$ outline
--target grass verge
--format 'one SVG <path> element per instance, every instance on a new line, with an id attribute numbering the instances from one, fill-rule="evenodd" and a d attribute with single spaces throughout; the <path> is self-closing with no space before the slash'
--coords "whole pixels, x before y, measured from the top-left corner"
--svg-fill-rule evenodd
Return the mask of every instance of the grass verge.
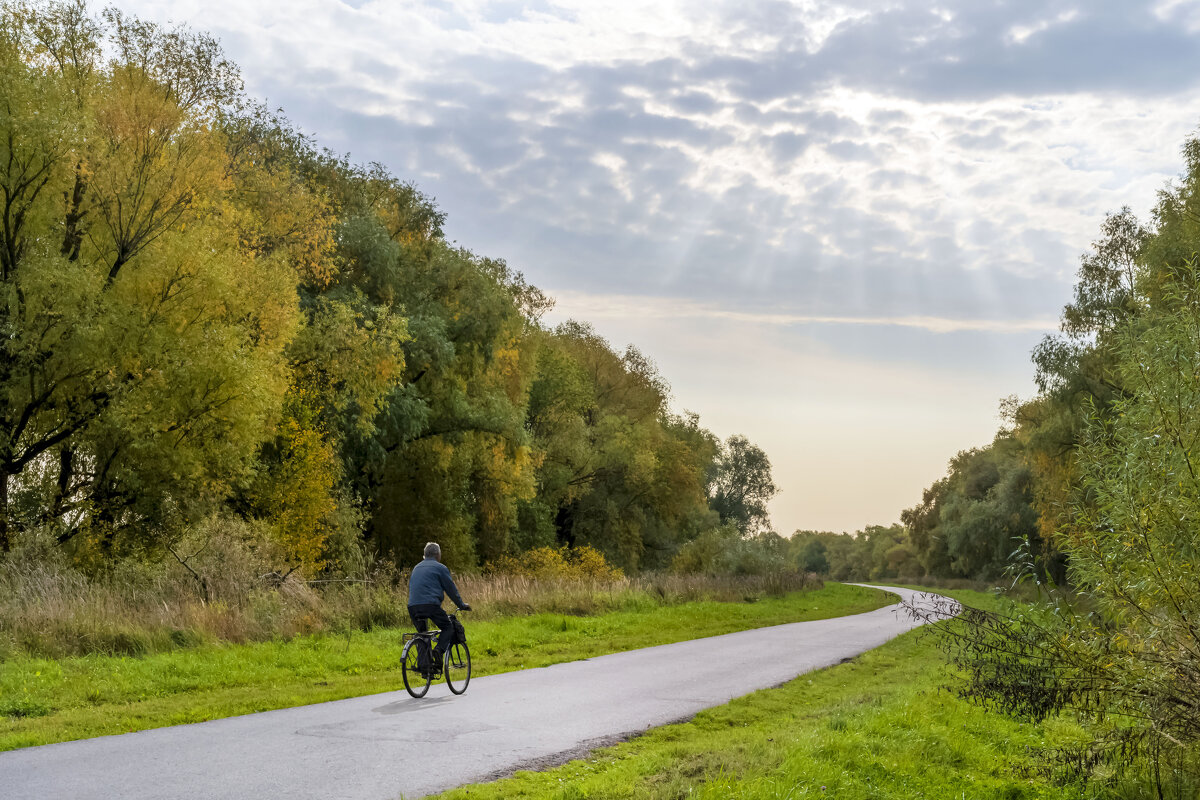
<path id="1" fill-rule="evenodd" d="M 402 687 L 399 672 L 400 630 L 392 628 L 247 644 L 214 644 L 138 657 L 94 655 L 55 659 L 20 657 L 0 662 L 0 750 L 185 723 L 393 690 Z M 819 589 L 764 598 L 752 603 L 700 601 L 664 606 L 647 601 L 641 606 L 595 616 L 540 614 L 467 623 L 476 676 L 541 666 L 603 654 L 764 626 L 860 613 L 891 603 L 894 596 L 875 590 L 830 583 Z"/>
<path id="2" fill-rule="evenodd" d="M 638 738 L 544 772 L 522 772 L 502 781 L 465 787 L 440 795 L 441 800 L 488 800 L 492 798 L 552 798 L 559 800 L 635 798 L 639 800 L 829 798 L 863 800 L 931 798 L 1029 800 L 1044 798 L 1066 800 L 1085 797 L 1081 789 L 1054 785 L 1023 773 L 1035 765 L 1029 751 L 1076 738 L 1081 732 L 1069 722 L 1022 723 L 983 711 L 943 690 L 951 675 L 932 639 L 919 631 L 901 637 L 846 664 L 802 676 L 779 688 L 761 691 L 699 714 L 689 722 L 657 728 Z M 967 590 L 945 593 L 976 605 L 994 602 L 992 597 Z"/>

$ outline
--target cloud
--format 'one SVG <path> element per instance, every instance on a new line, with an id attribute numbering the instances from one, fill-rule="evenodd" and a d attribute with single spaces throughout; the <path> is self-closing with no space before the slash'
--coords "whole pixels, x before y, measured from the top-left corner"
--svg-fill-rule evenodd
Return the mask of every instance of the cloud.
<path id="1" fill-rule="evenodd" d="M 767 136 L 768 146 L 773 160 L 779 164 L 785 164 L 795 159 L 806 151 L 812 141 L 809 135 L 792 131 L 786 131 Z"/>
<path id="2" fill-rule="evenodd" d="M 723 320 L 773 327 L 787 327 L 817 325 L 831 326 L 884 327 L 913 328 L 932 333 L 945 334 L 966 331 L 994 333 L 1011 333 L 1046 332 L 1056 328 L 1057 320 L 1053 317 L 1018 319 L 945 318 L 916 316 L 881 316 L 875 317 L 780 313 L 738 310 L 678 298 L 650 297 L 639 295 L 601 295 L 562 290 L 549 292 L 559 304 L 585 320 L 610 319 L 634 319 L 648 317 L 663 319 Z"/>
<path id="3" fill-rule="evenodd" d="M 441 200 L 456 238 L 477 250 L 504 255 L 546 284 L 711 297 L 787 298 L 802 312 L 818 301 L 835 314 L 892 313 L 901 302 L 915 316 L 945 316 L 954 306 L 1010 308 L 1026 316 L 1043 314 L 1065 296 L 1076 256 L 1104 212 L 1127 203 L 1146 207 L 1167 172 L 1147 181 L 1143 160 L 1162 170 L 1193 121 L 1187 110 L 1197 74 L 1154 59 L 1159 90 L 1176 94 L 1148 104 L 1115 39 L 1134 49 L 1165 48 L 1196 36 L 1177 22 L 1182 9 L 1097 9 L 1024 1 L 1001 7 L 960 1 L 935 12 L 924 4 L 787 3 L 737 4 L 627 6 L 600 13 L 592 4 L 565 2 L 527 7 L 480 2 L 343 4 L 316 0 L 223 13 L 219 0 L 204 18 L 199 3 L 172 3 L 174 17 L 219 20 L 252 85 L 335 148 L 387 164 Z M 1074 40 L 1098 37 L 1115 55 L 1101 64 Z M 134 10 L 165 13 L 167 6 L 144 0 Z M 985 284 L 1001 293 L 989 299 L 968 296 Z M 993 222 L 981 236 L 977 220 Z"/>
<path id="4" fill-rule="evenodd" d="M 1198 86 L 1200 61 L 1196 27 L 1177 24 L 1185 10 L 1179 5 L 1156 14 L 1144 3 L 1080 4 L 1038 0 L 998 4 L 960 0 L 937 8 L 921 2 L 896 3 L 875 11 L 865 2 L 861 13 L 836 26 L 816 49 L 803 40 L 782 41 L 769 55 L 714 55 L 701 69 L 701 74 L 734 82 L 738 94 L 760 100 L 789 98 L 833 85 L 927 101 L 964 100 L 980 101 L 1014 95 L 1070 93 L 1084 91 L 1115 91 L 1163 96 Z"/>
<path id="5" fill-rule="evenodd" d="M 842 139 L 827 145 L 825 149 L 829 154 L 842 161 L 858 161 L 875 165 L 882 163 L 871 146 L 848 140 Z"/>

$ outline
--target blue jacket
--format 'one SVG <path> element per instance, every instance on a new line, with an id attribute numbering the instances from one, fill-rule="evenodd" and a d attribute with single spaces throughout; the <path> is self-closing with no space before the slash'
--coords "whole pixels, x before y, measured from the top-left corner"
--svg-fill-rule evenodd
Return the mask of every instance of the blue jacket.
<path id="1" fill-rule="evenodd" d="M 426 558 L 413 568 L 409 581 L 408 606 L 431 604 L 441 605 L 443 598 L 443 591 L 460 608 L 466 605 L 462 600 L 448 568 L 434 558 Z"/>

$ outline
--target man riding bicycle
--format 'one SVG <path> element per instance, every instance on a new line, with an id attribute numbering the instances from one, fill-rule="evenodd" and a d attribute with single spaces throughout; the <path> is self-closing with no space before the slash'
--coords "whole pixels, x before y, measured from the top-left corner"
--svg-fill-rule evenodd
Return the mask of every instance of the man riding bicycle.
<path id="1" fill-rule="evenodd" d="M 428 621 L 432 620 L 440 630 L 429 667 L 432 675 L 440 671 L 444 652 L 451 646 L 454 635 L 453 623 L 442 607 L 443 596 L 447 594 L 460 610 L 469 611 L 471 607 L 463 601 L 447 567 L 440 563 L 441 549 L 439 544 L 431 542 L 424 547 L 424 560 L 414 567 L 410 576 L 408 594 L 408 610 L 411 620 L 419 632 L 427 631 Z"/>

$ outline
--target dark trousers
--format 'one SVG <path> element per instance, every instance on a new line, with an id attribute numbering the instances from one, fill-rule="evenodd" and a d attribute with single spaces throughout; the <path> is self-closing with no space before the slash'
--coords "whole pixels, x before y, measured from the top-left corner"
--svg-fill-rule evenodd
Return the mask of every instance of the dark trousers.
<path id="1" fill-rule="evenodd" d="M 427 630 L 427 621 L 432 620 L 440 630 L 434 650 L 435 663 L 440 663 L 442 655 L 452 642 L 453 636 L 453 626 L 447 614 L 439 604 L 419 604 L 407 606 L 411 620 L 418 631 L 423 632 Z"/>

